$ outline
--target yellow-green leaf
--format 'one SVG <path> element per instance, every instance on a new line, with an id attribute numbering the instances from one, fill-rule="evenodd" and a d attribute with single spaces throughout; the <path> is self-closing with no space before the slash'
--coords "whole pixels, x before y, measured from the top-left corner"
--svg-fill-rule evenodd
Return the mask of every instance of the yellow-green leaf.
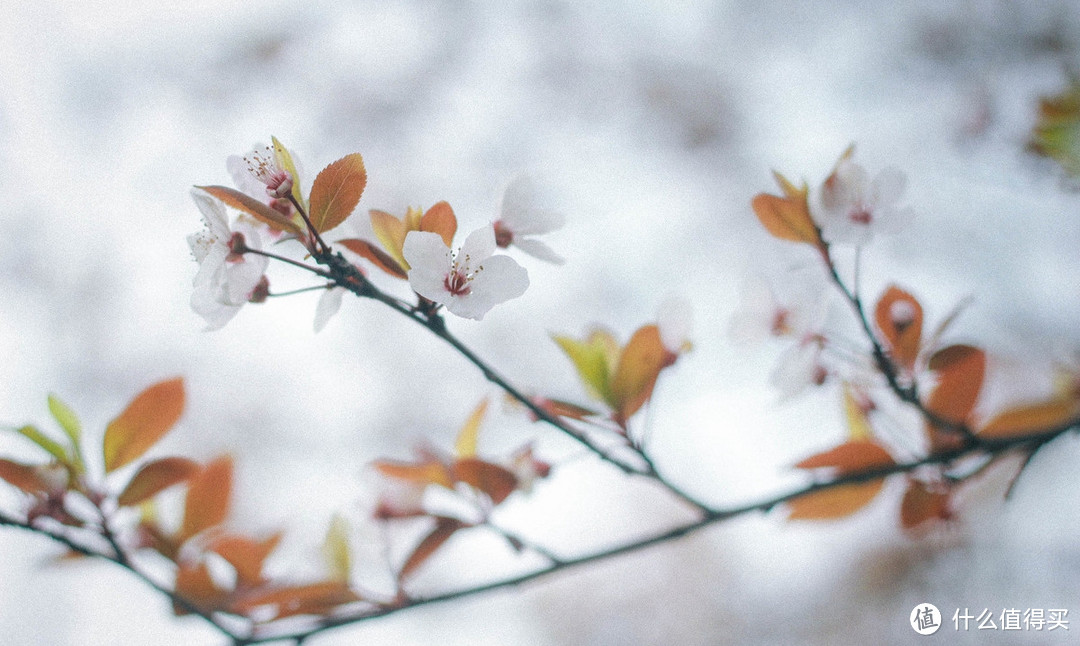
<path id="1" fill-rule="evenodd" d="M 181 542 L 207 529 L 222 524 L 227 516 L 231 498 L 233 463 L 230 457 L 224 456 L 211 462 L 199 473 L 191 479 L 185 503 L 184 516 L 179 535 Z"/>
<path id="2" fill-rule="evenodd" d="M 183 411 L 185 398 L 182 378 L 175 378 L 155 384 L 139 394 L 118 417 L 108 424 L 104 439 L 104 456 L 106 473 L 111 472 L 139 458 L 171 429 L 179 419 Z"/>
<path id="3" fill-rule="evenodd" d="M 849 440 L 868 440 L 872 439 L 873 434 L 868 415 L 857 399 L 851 384 L 845 383 L 843 389 L 843 399 L 845 416 L 847 420 L 849 431 Z"/>
<path id="4" fill-rule="evenodd" d="M 275 160 L 282 169 L 289 173 L 293 181 L 292 196 L 302 205 L 306 208 L 307 204 L 302 193 L 302 183 L 295 163 L 290 152 L 276 137 L 272 136 L 271 139 L 275 157 Z"/>
<path id="5" fill-rule="evenodd" d="M 65 403 L 53 394 L 48 394 L 48 407 L 51 414 L 64 431 L 71 441 L 73 449 L 77 450 L 80 444 L 81 432 L 81 424 L 79 419 L 72 409 Z"/>
<path id="6" fill-rule="evenodd" d="M 605 330 L 599 329 L 593 331 L 584 342 L 565 336 L 553 336 L 554 340 L 572 361 L 589 395 L 614 407 L 610 379 L 619 357 L 620 349 L 613 336 Z"/>
<path id="7" fill-rule="evenodd" d="M 347 583 L 351 579 L 352 560 L 349 539 L 349 530 L 347 521 L 340 514 L 335 514 L 332 518 L 322 545 L 322 554 L 330 572 L 330 580 Z"/>
<path id="8" fill-rule="evenodd" d="M 478 433 L 488 407 L 488 399 L 484 398 L 472 412 L 458 434 L 455 445 L 455 451 L 458 458 L 465 458 L 474 457 L 477 451 L 478 437 Z"/>
<path id="9" fill-rule="evenodd" d="M 403 256 L 402 250 L 405 238 L 409 230 L 404 222 L 391 214 L 377 209 L 368 211 L 373 232 L 385 250 L 396 262 L 401 268 L 406 271 L 410 268 Z"/>
<path id="10" fill-rule="evenodd" d="M 352 213 L 358 203 L 366 185 L 366 171 L 360 154 L 354 152 L 334 162 L 321 171 L 314 181 L 311 192 L 309 217 L 315 229 L 321 234 L 338 226 Z"/>
<path id="11" fill-rule="evenodd" d="M 134 475 L 118 498 L 118 503 L 123 506 L 132 506 L 140 504 L 165 489 L 190 479 L 200 470 L 200 466 L 192 460 L 180 457 L 170 457 L 149 462 L 141 467 L 138 472 Z"/>
<path id="12" fill-rule="evenodd" d="M 66 465 L 71 464 L 71 457 L 63 446 L 59 443 L 46 435 L 35 426 L 31 425 L 25 425 L 16 429 L 16 432 L 24 436 L 39 447 L 43 449 L 61 463 Z"/>

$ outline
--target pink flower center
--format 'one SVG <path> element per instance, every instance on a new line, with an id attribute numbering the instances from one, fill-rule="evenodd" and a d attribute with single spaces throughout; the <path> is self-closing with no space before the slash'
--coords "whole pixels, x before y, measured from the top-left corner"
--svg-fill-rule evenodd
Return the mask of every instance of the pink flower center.
<path id="1" fill-rule="evenodd" d="M 502 220 L 499 220 L 494 223 L 494 228 L 496 243 L 497 246 L 501 248 L 507 248 L 512 244 L 514 235 L 513 232 Z"/>
<path id="2" fill-rule="evenodd" d="M 470 290 L 469 282 L 470 278 L 456 264 L 444 279 L 444 287 L 452 296 L 463 296 L 469 294 Z"/>
<path id="3" fill-rule="evenodd" d="M 859 225 L 868 226 L 871 222 L 873 218 L 873 212 L 868 208 L 864 206 L 855 209 L 850 212 L 849 217 L 852 222 Z"/>

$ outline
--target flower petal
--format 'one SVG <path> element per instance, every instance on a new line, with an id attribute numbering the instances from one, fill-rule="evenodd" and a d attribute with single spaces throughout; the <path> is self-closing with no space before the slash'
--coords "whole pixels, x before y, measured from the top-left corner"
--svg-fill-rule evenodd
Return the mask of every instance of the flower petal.
<path id="1" fill-rule="evenodd" d="M 441 236 L 431 232 L 411 231 L 406 235 L 402 248 L 402 255 L 410 267 L 408 274 L 410 285 L 416 293 L 435 302 L 445 304 L 450 295 L 445 286 L 446 275 L 450 270 L 452 259 L 451 251 L 445 244 Z"/>
<path id="2" fill-rule="evenodd" d="M 496 240 L 493 225 L 489 224 L 478 229 L 468 235 L 457 256 L 458 263 L 464 263 L 474 268 L 480 263 L 494 254 L 496 247 Z"/>
<path id="3" fill-rule="evenodd" d="M 538 240 L 530 238 L 521 238 L 515 237 L 512 244 L 525 253 L 540 260 L 554 264 L 565 264 L 565 259 L 556 253 L 546 244 Z"/>
<path id="4" fill-rule="evenodd" d="M 528 176 L 520 176 L 509 183 L 504 191 L 500 212 L 500 218 L 515 235 L 531 235 L 547 233 L 561 228 L 566 220 L 561 213 L 545 208 L 542 203 L 541 196 L 534 182 Z"/>
<path id="5" fill-rule="evenodd" d="M 468 293 L 460 296 L 452 296 L 448 302 L 444 303 L 449 311 L 455 315 L 480 321 L 493 306 L 522 295 L 529 286 L 527 271 L 508 256 L 498 255 L 484 260 L 482 269 L 475 273 Z"/>
<path id="6" fill-rule="evenodd" d="M 217 239 L 227 239 L 229 235 L 228 219 L 224 205 L 218 200 L 203 191 L 193 188 L 190 193 L 201 213 L 204 221 L 213 237 Z"/>
<path id="7" fill-rule="evenodd" d="M 903 193 L 906 186 L 906 175 L 896 167 L 889 166 L 881 170 L 875 177 L 870 187 L 870 201 L 878 208 L 891 205 L 898 201 Z"/>
<path id="8" fill-rule="evenodd" d="M 340 287 L 325 290 L 318 302 L 314 322 L 314 331 L 317 333 L 321 331 L 332 317 L 339 311 L 342 302 L 342 298 L 346 290 Z"/>

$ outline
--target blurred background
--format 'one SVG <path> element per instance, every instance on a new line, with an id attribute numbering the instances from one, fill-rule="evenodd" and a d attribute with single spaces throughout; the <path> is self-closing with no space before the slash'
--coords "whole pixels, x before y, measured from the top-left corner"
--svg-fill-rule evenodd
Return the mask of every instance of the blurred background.
<path id="1" fill-rule="evenodd" d="M 788 465 L 839 442 L 846 434 L 836 387 L 781 403 L 767 381 L 782 347 L 736 345 L 726 332 L 747 274 L 781 276 L 810 257 L 765 235 L 748 207 L 753 194 L 774 190 L 771 168 L 818 185 L 850 142 L 871 173 L 891 163 L 907 172 L 912 220 L 902 232 L 865 250 L 863 287 L 871 298 L 894 280 L 916 293 L 934 323 L 972 296 L 952 335 L 990 348 L 994 379 L 1028 381 L 1078 350 L 1080 201 L 1053 164 L 1024 152 L 1040 95 L 1061 91 L 1080 54 L 1080 23 L 1073 2 L 832 3 L 458 1 L 117 3 L 44 1 L 6 5 L 0 36 L 0 422 L 49 424 L 45 396 L 53 391 L 77 410 L 92 437 L 141 389 L 168 376 L 184 375 L 189 395 L 185 418 L 157 450 L 205 459 L 228 451 L 238 463 L 233 527 L 249 532 L 287 531 L 274 571 L 304 577 L 320 571 L 318 545 L 335 510 L 351 519 L 359 573 L 379 569 L 378 533 L 363 522 L 373 483 L 366 465 L 378 456 L 404 458 L 421 437 L 446 448 L 478 400 L 497 395 L 470 366 L 419 328 L 370 303 L 349 299 L 324 331 L 312 333 L 317 293 L 247 307 L 221 331 L 209 333 L 188 305 L 195 268 L 184 237 L 203 226 L 188 191 L 194 184 L 230 184 L 224 160 L 276 135 L 302 159 L 308 178 L 345 153 L 362 152 L 370 179 L 359 209 L 340 236 L 360 234 L 369 207 L 392 211 L 449 200 L 466 232 L 496 218 L 502 187 L 520 172 L 538 178 L 568 222 L 547 241 L 569 261 L 559 268 L 519 256 L 533 282 L 525 296 L 494 309 L 481 323 L 452 319 L 451 329 L 512 379 L 531 391 L 584 401 L 575 373 L 548 336 L 605 324 L 624 340 L 674 294 L 694 304 L 695 347 L 660 384 L 644 422 L 660 470 L 715 505 L 758 500 L 797 485 Z M 1068 436 L 1038 454 L 1008 503 L 1000 501 L 1010 473 L 989 473 L 969 494 L 951 527 L 915 539 L 898 529 L 899 482 L 854 518 L 833 523 L 787 523 L 782 512 L 744 517 L 675 542 L 526 585 L 322 634 L 316 644 L 583 645 L 904 643 L 916 637 L 906 620 L 914 605 L 931 601 L 950 619 L 954 609 L 1064 608 L 1078 614 L 1080 505 L 1075 505 L 1076 439 Z M 194 618 L 173 619 L 168 604 L 124 572 L 101 563 L 46 564 L 58 548 L 38 536 L 0 530 L 0 644 L 223 644 L 223 638 Z M 496 456 L 535 438 L 540 454 L 565 464 L 530 497 L 509 503 L 503 522 L 561 553 L 578 554 L 681 521 L 686 512 L 647 485 L 631 482 L 511 411 L 497 411 L 484 425 L 480 452 Z M 498 540 L 450 545 L 415 581 L 416 591 L 446 589 L 522 568 Z M 954 632 L 950 622 L 941 631 L 974 643 L 1066 643 L 1069 633 Z M 304 277 L 273 266 L 270 282 L 277 291 L 308 284 Z M 0 454 L 26 457 L 21 441 L 0 436 Z"/>

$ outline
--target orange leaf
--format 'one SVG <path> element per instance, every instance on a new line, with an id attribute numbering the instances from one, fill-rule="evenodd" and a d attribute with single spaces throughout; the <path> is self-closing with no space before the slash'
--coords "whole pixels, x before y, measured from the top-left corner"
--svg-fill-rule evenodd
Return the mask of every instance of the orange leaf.
<path id="1" fill-rule="evenodd" d="M 880 478 L 863 483 L 855 483 L 817 490 L 800 496 L 787 502 L 789 510 L 789 519 L 817 520 L 835 519 L 849 516 L 870 503 L 883 487 L 884 480 Z"/>
<path id="2" fill-rule="evenodd" d="M 183 410 L 185 397 L 182 378 L 174 378 L 151 386 L 139 394 L 118 417 L 108 424 L 104 438 L 104 449 L 105 469 L 107 473 L 124 466 L 140 457 L 173 427 L 179 419 Z"/>
<path id="3" fill-rule="evenodd" d="M 352 213 L 358 203 L 366 185 L 366 172 L 361 155 L 354 152 L 334 162 L 320 172 L 313 182 L 310 197 L 309 219 L 317 232 L 322 233 L 337 227 Z"/>
<path id="4" fill-rule="evenodd" d="M 666 365 L 667 351 L 663 345 L 658 327 L 654 325 L 646 325 L 637 331 L 622 350 L 611 383 L 612 404 L 615 409 L 616 421 L 621 424 L 638 411 L 651 395 L 660 371 Z"/>
<path id="5" fill-rule="evenodd" d="M 446 465 L 433 459 L 418 463 L 409 463 L 385 461 L 374 461 L 375 468 L 384 476 L 419 484 L 436 484 L 448 488 L 452 488 L 453 484 Z"/>
<path id="6" fill-rule="evenodd" d="M 454 480 L 465 483 L 486 494 L 494 504 L 498 504 L 505 500 L 517 487 L 518 479 L 514 474 L 504 467 L 471 457 L 456 461 L 452 467 L 452 473 Z"/>
<path id="7" fill-rule="evenodd" d="M 986 361 L 985 352 L 972 346 L 964 345 L 953 345 L 936 352 L 929 361 L 929 368 L 938 373 L 938 382 L 926 403 L 926 408 L 946 421 L 956 424 L 966 424 L 975 405 L 984 380 Z M 938 452 L 959 446 L 960 438 L 932 424 L 928 424 L 932 452 Z"/>
<path id="8" fill-rule="evenodd" d="M 435 528 L 421 541 L 406 560 L 398 575 L 398 580 L 402 581 L 410 575 L 438 550 L 455 532 L 466 525 L 458 519 L 447 517 L 438 517 Z"/>
<path id="9" fill-rule="evenodd" d="M 381 249 L 362 239 L 344 239 L 337 242 L 351 251 L 367 259 L 384 272 L 401 279 L 407 279 L 407 272 L 394 258 Z"/>
<path id="10" fill-rule="evenodd" d="M 794 465 L 801 469 L 834 468 L 840 475 L 867 471 L 887 467 L 896 463 L 886 450 L 875 442 L 868 440 L 852 440 L 827 451 L 809 457 Z"/>
<path id="11" fill-rule="evenodd" d="M 303 229 L 288 217 L 250 196 L 235 189 L 222 186 L 213 185 L 195 187 L 210 194 L 223 202 L 228 206 L 248 214 L 278 231 L 302 234 Z"/>
<path id="12" fill-rule="evenodd" d="M 27 493 L 32 494 L 47 491 L 49 487 L 42 479 L 34 467 L 5 459 L 0 457 L 0 478 Z"/>
<path id="13" fill-rule="evenodd" d="M 1075 421 L 1080 410 L 1077 400 L 1070 398 L 1057 398 L 1043 402 L 1019 406 L 1005 410 L 985 424 L 979 432 L 980 436 L 986 438 L 1008 438 L 1040 433 L 1064 426 Z"/>
<path id="14" fill-rule="evenodd" d="M 195 565 L 181 564 L 176 572 L 175 593 L 200 609 L 209 611 L 220 607 L 227 597 L 228 592 L 218 588 L 211 575 L 205 562 L 200 562 Z M 188 615 L 190 611 L 181 605 L 174 602 L 174 613 L 178 616 Z"/>
<path id="15" fill-rule="evenodd" d="M 452 247 L 453 239 L 457 229 L 457 222 L 456 217 L 450 205 L 445 201 L 440 201 L 427 210 L 420 221 L 419 227 L 420 231 L 437 233 L 441 236 L 447 247 Z"/>
<path id="16" fill-rule="evenodd" d="M 134 475 L 118 498 L 118 503 L 123 506 L 131 506 L 139 504 L 167 488 L 184 481 L 188 480 L 201 469 L 198 464 L 188 459 L 179 457 L 169 457 L 147 463 Z"/>
<path id="17" fill-rule="evenodd" d="M 202 471 L 192 478 L 186 498 L 184 516 L 179 535 L 181 542 L 207 529 L 221 524 L 227 516 L 231 496 L 233 465 L 231 457 L 225 456 L 214 460 L 205 466 Z"/>
<path id="18" fill-rule="evenodd" d="M 948 492 L 929 488 L 926 483 L 911 479 L 902 500 L 900 514 L 901 525 L 904 529 L 911 530 L 922 524 L 933 521 L 946 520 L 951 517 L 950 498 Z"/>
<path id="19" fill-rule="evenodd" d="M 245 615 L 260 607 L 275 606 L 274 619 L 300 615 L 326 615 L 338 606 L 362 600 L 360 596 L 348 587 L 347 583 L 340 581 L 324 581 L 315 583 L 290 586 L 272 586 L 240 597 L 230 606 L 230 610 L 238 614 Z"/>
<path id="20" fill-rule="evenodd" d="M 595 411 L 564 400 L 550 399 L 546 399 L 539 400 L 538 405 L 550 414 L 557 417 L 564 417 L 581 421 L 599 414 Z"/>
<path id="21" fill-rule="evenodd" d="M 807 200 L 808 188 L 805 184 L 798 189 L 779 173 L 773 172 L 784 193 L 784 197 L 761 193 L 752 199 L 752 207 L 760 222 L 774 237 L 795 242 L 808 243 L 819 247 L 823 245 L 818 228 L 811 217 Z"/>
<path id="22" fill-rule="evenodd" d="M 253 586 L 261 584 L 264 580 L 262 573 L 263 565 L 266 559 L 278 545 L 281 539 L 281 533 L 277 532 L 262 541 L 239 535 L 223 535 L 215 538 L 209 546 L 209 550 L 215 552 L 233 566 L 237 573 L 237 586 Z"/>
<path id="23" fill-rule="evenodd" d="M 920 350 L 923 319 L 923 311 L 921 305 L 911 294 L 894 286 L 890 286 L 878 301 L 875 310 L 875 322 L 885 341 L 891 356 L 900 366 L 908 370 L 913 368 Z"/>

